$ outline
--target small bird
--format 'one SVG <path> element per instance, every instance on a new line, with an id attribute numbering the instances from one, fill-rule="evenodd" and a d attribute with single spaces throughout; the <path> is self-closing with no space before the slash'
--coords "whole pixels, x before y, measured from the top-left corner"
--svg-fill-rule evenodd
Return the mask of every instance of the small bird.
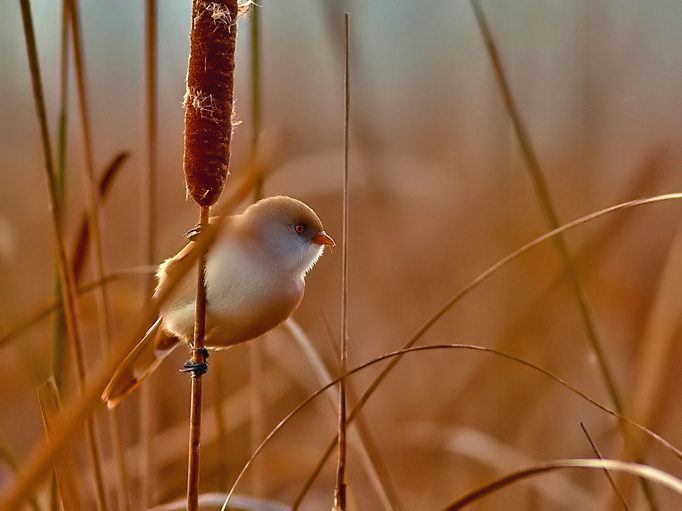
<path id="1" fill-rule="evenodd" d="M 226 218 L 226 224 L 207 256 L 205 272 L 207 305 L 204 346 L 211 348 L 223 348 L 253 339 L 276 327 L 290 316 L 302 300 L 306 275 L 323 253 L 325 246 L 334 247 L 334 240 L 325 232 L 320 220 L 313 210 L 301 201 L 285 196 L 275 196 L 260 200 L 249 207 L 241 214 Z M 103 399 L 111 409 L 124 397 L 136 388 L 181 341 L 191 345 L 195 318 L 195 285 L 190 277 L 178 285 L 176 292 L 161 309 L 160 317 L 119 367 L 102 395 Z M 195 242 L 191 241 L 178 254 L 162 263 L 157 272 L 157 291 L 174 271 L 177 262 L 189 252 Z M 197 368 L 188 363 L 191 372 Z"/>

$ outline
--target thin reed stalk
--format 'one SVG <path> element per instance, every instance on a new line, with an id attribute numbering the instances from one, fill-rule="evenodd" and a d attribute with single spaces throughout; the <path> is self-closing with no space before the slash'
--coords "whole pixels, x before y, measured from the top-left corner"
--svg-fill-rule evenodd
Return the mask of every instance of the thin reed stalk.
<path id="1" fill-rule="evenodd" d="M 251 26 L 250 38 L 251 76 L 251 108 L 252 130 L 250 142 L 250 155 L 252 159 L 256 160 L 259 150 L 259 138 L 262 130 L 261 121 L 261 112 L 262 106 L 261 95 L 261 5 L 253 3 L 249 6 Z M 250 405 L 252 418 L 250 427 L 251 447 L 252 452 L 258 446 L 266 434 L 265 412 L 263 404 L 265 393 L 261 376 L 264 372 L 263 347 L 261 342 L 253 342 L 248 344 L 249 360 L 250 387 L 252 395 Z M 263 465 L 256 465 L 251 481 L 251 493 L 255 496 L 264 496 L 265 477 Z M 254 190 L 254 202 L 263 198 L 264 180 L 260 179 Z M 216 398 L 220 397 L 224 390 L 220 388 Z M 224 462 L 220 460 L 220 467 L 224 467 Z M 226 476 L 221 474 L 222 478 L 226 480 Z"/>
<path id="2" fill-rule="evenodd" d="M 549 190 L 530 136 L 512 94 L 494 38 L 479 0 L 470 0 L 475 17 L 491 59 L 495 74 L 524 159 L 542 210 L 545 215 L 551 229 L 556 229 L 561 225 L 550 195 Z M 615 408 L 619 413 L 623 413 L 623 400 L 601 341 L 593 318 L 564 237 L 560 234 L 553 239 L 565 266 L 567 275 L 576 300 L 589 345 L 596 357 L 600 374 Z M 641 479 L 643 492 L 651 510 L 658 509 L 655 498 L 645 479 Z M 626 438 L 628 433 L 623 429 L 623 433 Z"/>
<path id="3" fill-rule="evenodd" d="M 346 484 L 347 444 L 347 411 L 346 384 L 343 376 L 347 371 L 348 345 L 348 250 L 349 194 L 348 184 L 349 170 L 349 124 L 350 102 L 349 65 L 349 15 L 347 12 L 344 17 L 344 156 L 343 179 L 343 204 L 342 255 L 341 338 L 340 361 L 339 401 L 338 444 L 338 457 L 336 486 L 334 500 L 334 510 L 339 511 L 347 511 Z"/>
<path id="4" fill-rule="evenodd" d="M 542 210 L 545 215 L 551 229 L 556 229 L 561 225 L 548 189 L 546 181 L 528 131 L 514 100 L 496 45 L 483 10 L 478 0 L 471 0 L 471 4 L 493 65 L 503 99 L 513 125 L 518 142 Z M 610 396 L 617 410 L 622 410 L 622 400 L 606 356 L 598 336 L 594 321 L 578 279 L 570 254 L 563 236 L 559 235 L 553 238 L 564 264 L 579 307 L 581 316 L 590 346 L 596 355 L 600 370 Z"/>
<path id="5" fill-rule="evenodd" d="M 102 225 L 97 180 L 95 175 L 93 149 L 85 75 L 85 63 L 82 32 L 78 4 L 78 0 L 70 0 L 70 6 L 73 46 L 79 109 L 82 127 L 84 157 L 85 161 L 83 178 L 88 195 L 89 209 L 89 227 L 94 249 L 95 277 L 102 280 L 105 274 L 101 225 Z M 123 444 L 120 410 L 108 410 L 107 417 L 113 452 L 117 462 L 118 495 L 120 503 L 127 511 L 130 507 L 128 500 L 130 496 Z M 111 346 L 111 315 L 110 302 L 106 286 L 97 288 L 96 295 L 101 344 L 103 352 Z M 102 510 L 108 509 L 105 480 L 101 478 L 96 485 Z"/>
<path id="6" fill-rule="evenodd" d="M 62 9 L 60 43 L 60 82 L 57 150 L 57 180 L 59 193 L 56 198 L 62 211 L 66 206 L 66 157 L 69 77 L 69 57 L 70 17 L 68 0 L 62 0 Z M 63 372 L 65 345 L 65 320 L 61 308 L 55 317 L 53 330 L 52 353 L 52 373 L 57 389 L 61 388 L 63 380 Z M 56 476 L 51 480 L 50 503 L 51 510 L 58 511 L 60 506 Z M 58 301 L 62 293 L 61 288 L 63 284 L 59 277 L 59 270 L 56 266 L 54 276 L 55 296 Z"/>
<path id="7" fill-rule="evenodd" d="M 48 209 L 50 210 L 59 263 L 59 276 L 62 283 L 62 296 L 68 336 L 74 353 L 74 367 L 78 388 L 82 393 L 85 382 L 86 369 L 84 360 L 79 307 L 76 295 L 75 279 L 70 267 L 65 246 L 61 209 L 58 200 L 58 186 L 53 163 L 52 152 L 47 124 L 47 116 L 29 1 L 21 0 L 20 4 L 34 98 L 39 124 L 43 149 L 48 191 Z M 96 484 L 98 505 L 102 510 L 106 509 L 106 500 L 101 465 L 101 457 L 92 414 L 88 414 L 86 421 L 86 439 L 93 466 L 93 475 Z"/>
<path id="8" fill-rule="evenodd" d="M 67 130 L 69 78 L 69 53 L 70 19 L 69 4 L 68 0 L 63 0 L 62 5 L 62 22 L 60 40 L 60 91 L 57 154 L 57 173 L 56 178 L 58 189 L 57 199 L 61 210 L 65 210 L 66 188 L 66 162 Z M 58 389 L 62 386 L 63 372 L 64 336 L 65 329 L 63 313 L 60 312 L 55 319 L 53 346 L 53 375 Z M 61 295 L 61 289 L 62 283 L 59 278 L 59 271 L 57 267 L 55 277 L 55 294 L 58 299 Z"/>
<path id="9" fill-rule="evenodd" d="M 144 264 L 153 265 L 156 261 L 156 256 L 157 162 L 158 133 L 157 124 L 158 83 L 157 52 L 157 0 L 145 0 L 145 48 L 146 160 L 142 189 L 142 240 L 145 245 Z M 154 496 L 156 457 L 152 446 L 155 426 L 153 419 L 156 407 L 154 378 L 150 378 L 148 382 L 140 388 L 139 401 L 139 424 L 140 442 L 144 453 L 139 460 L 141 465 L 140 476 L 140 500 L 143 510 L 151 507 L 155 500 Z M 155 285 L 154 275 L 149 275 L 144 286 L 144 298 L 151 296 Z"/>
<path id="10" fill-rule="evenodd" d="M 358 453 L 366 475 L 382 504 L 384 509 L 396 511 L 401 509 L 397 491 L 385 461 L 382 457 L 377 443 L 364 416 L 359 416 L 354 423 L 355 436 L 351 427 L 349 431 L 349 443 Z M 320 385 L 324 385 L 332 379 L 331 374 L 322 360 L 320 354 L 313 346 L 311 341 L 295 320 L 289 318 L 282 324 L 282 328 L 295 342 L 303 352 L 318 380 Z M 357 402 L 357 392 L 355 392 L 351 381 L 346 380 L 347 403 Z M 338 411 L 338 392 L 336 393 L 327 393 L 334 411 Z M 331 340 L 335 338 L 330 326 L 325 320 L 325 326 Z M 339 349 L 339 343 L 333 342 L 335 350 Z"/>
<path id="11" fill-rule="evenodd" d="M 262 100 L 261 67 L 261 7 L 258 3 L 252 2 L 249 7 L 251 24 L 250 42 L 251 50 L 251 104 L 252 130 L 250 144 L 251 157 L 255 158 L 257 154 L 260 134 L 262 128 L 261 121 Z M 254 198 L 256 201 L 263 197 L 263 181 L 261 178 L 254 189 Z"/>
<path id="12" fill-rule="evenodd" d="M 604 473 L 613 491 L 613 494 L 617 496 L 625 511 L 630 511 L 630 508 L 621 492 L 620 492 L 616 483 L 609 469 L 605 467 L 604 469 Z M 590 445 L 593 451 L 598 458 L 602 460 L 604 459 L 596 444 L 589 433 L 583 422 L 580 422 L 580 426 Z"/>

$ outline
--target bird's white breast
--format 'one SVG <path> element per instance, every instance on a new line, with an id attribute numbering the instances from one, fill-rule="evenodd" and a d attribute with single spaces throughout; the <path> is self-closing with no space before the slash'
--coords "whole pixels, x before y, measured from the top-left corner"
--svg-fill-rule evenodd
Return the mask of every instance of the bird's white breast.
<path id="1" fill-rule="evenodd" d="M 273 284 L 273 269 L 269 268 L 261 256 L 242 244 L 236 243 L 232 240 L 225 240 L 215 246 L 209 255 L 206 266 L 207 298 L 209 310 L 217 315 L 232 316 L 250 312 L 253 308 L 261 308 L 263 300 L 267 300 L 268 292 Z"/>

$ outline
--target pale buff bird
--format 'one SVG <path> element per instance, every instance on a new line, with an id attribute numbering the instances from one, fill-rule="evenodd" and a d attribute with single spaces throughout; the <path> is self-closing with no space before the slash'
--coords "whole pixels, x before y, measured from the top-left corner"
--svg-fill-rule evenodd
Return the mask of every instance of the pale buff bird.
<path id="1" fill-rule="evenodd" d="M 335 241 L 325 232 L 320 220 L 313 210 L 298 200 L 283 195 L 263 199 L 248 207 L 242 214 L 229 217 L 223 230 L 208 254 L 206 265 L 206 284 L 207 300 L 205 346 L 209 348 L 223 348 L 258 337 L 283 322 L 297 308 L 303 296 L 306 275 L 322 254 L 325 246 L 333 246 Z M 192 343 L 195 313 L 195 283 L 190 277 L 178 286 L 176 294 L 162 307 L 160 317 L 117 370 L 101 397 L 111 408 L 133 390 L 152 372 L 166 355 L 181 342 Z M 175 263 L 188 253 L 194 243 L 190 242 L 183 250 L 160 265 L 157 274 L 160 286 L 173 271 Z"/>

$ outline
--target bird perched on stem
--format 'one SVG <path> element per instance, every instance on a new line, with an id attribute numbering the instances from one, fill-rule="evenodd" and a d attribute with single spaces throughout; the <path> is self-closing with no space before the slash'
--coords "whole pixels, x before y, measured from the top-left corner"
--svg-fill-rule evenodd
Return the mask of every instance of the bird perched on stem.
<path id="1" fill-rule="evenodd" d="M 322 254 L 325 246 L 334 246 L 334 241 L 325 231 L 319 218 L 311 208 L 295 199 L 283 195 L 263 199 L 248 207 L 242 214 L 228 217 L 224 228 L 208 254 L 205 273 L 207 299 L 205 345 L 209 348 L 225 348 L 260 336 L 286 320 L 298 306 L 303 296 L 306 275 Z M 160 317 L 115 372 L 102 397 L 109 407 L 114 407 L 122 398 L 135 389 L 180 342 L 192 344 L 195 316 L 195 283 L 189 278 L 179 284 L 175 294 L 161 309 Z M 157 290 L 173 272 L 175 264 L 189 252 L 194 242 L 190 241 L 178 254 L 162 263 L 157 271 L 158 283 Z"/>

